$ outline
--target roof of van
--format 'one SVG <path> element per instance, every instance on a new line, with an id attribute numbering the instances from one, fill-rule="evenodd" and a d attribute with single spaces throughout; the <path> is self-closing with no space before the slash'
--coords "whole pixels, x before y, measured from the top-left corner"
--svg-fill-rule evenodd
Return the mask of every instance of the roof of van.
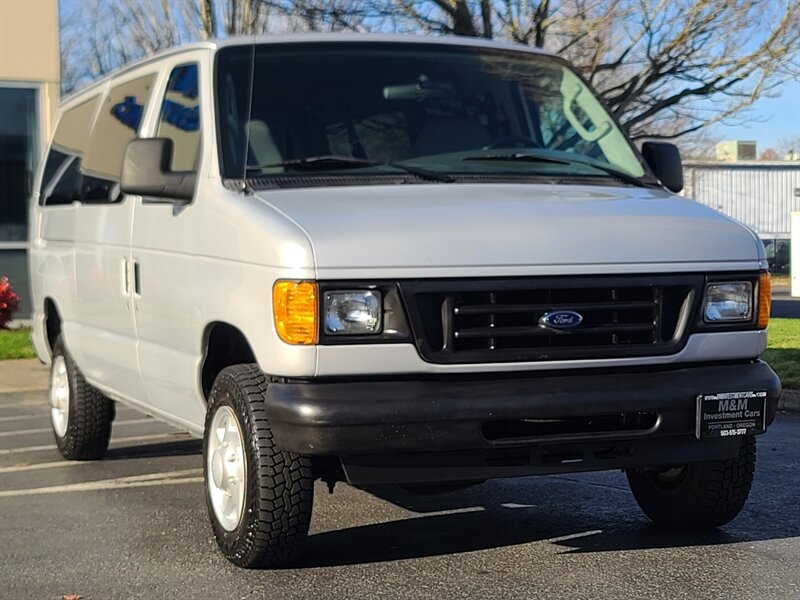
<path id="1" fill-rule="evenodd" d="M 62 99 L 61 107 L 71 103 L 78 98 L 99 87 L 113 78 L 140 67 L 163 58 L 191 51 L 204 49 L 211 51 L 232 46 L 281 43 L 337 42 L 344 43 L 356 42 L 371 43 L 389 42 L 396 43 L 414 43 L 491 48 L 549 55 L 553 54 L 538 48 L 505 42 L 492 41 L 481 38 L 458 36 L 431 36 L 399 34 L 333 33 L 296 33 L 294 34 L 272 34 L 249 36 L 238 36 L 222 39 L 195 42 L 167 49 L 148 57 L 126 65 L 108 74 Z"/>

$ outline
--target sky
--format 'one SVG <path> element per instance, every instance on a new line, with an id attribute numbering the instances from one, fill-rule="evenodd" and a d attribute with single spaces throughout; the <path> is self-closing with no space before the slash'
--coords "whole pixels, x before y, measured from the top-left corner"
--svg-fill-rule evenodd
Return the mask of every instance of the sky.
<path id="1" fill-rule="evenodd" d="M 777 97 L 760 98 L 752 108 L 748 116 L 752 120 L 744 124 L 729 126 L 721 124 L 713 126 L 712 130 L 715 135 L 723 139 L 750 140 L 757 142 L 757 150 L 759 154 L 768 148 L 777 146 L 782 138 L 800 137 L 800 79 L 783 84 L 776 93 Z M 800 151 L 800 147 L 794 150 Z"/>

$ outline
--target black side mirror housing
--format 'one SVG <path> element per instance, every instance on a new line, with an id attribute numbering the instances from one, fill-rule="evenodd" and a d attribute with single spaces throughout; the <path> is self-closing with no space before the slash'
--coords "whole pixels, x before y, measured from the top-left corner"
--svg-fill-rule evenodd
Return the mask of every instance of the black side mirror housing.
<path id="1" fill-rule="evenodd" d="M 680 192 L 684 186 L 682 163 L 679 150 L 674 144 L 659 142 L 644 142 L 642 146 L 642 154 L 645 160 L 663 186 L 669 190 L 676 193 Z"/>
<path id="2" fill-rule="evenodd" d="M 187 203 L 192 200 L 195 189 L 196 174 L 192 172 L 173 172 L 170 166 L 172 161 L 173 143 L 171 139 L 165 138 L 133 139 L 127 146 L 123 162 L 120 186 L 123 193 Z"/>

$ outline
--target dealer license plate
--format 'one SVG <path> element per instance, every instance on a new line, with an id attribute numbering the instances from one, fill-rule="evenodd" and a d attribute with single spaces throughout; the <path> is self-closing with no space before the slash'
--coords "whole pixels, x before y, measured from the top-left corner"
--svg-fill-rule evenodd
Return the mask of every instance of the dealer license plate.
<path id="1" fill-rule="evenodd" d="M 727 437 L 751 435 L 765 431 L 766 391 L 741 391 L 737 392 L 725 392 L 713 394 L 701 394 L 697 396 L 697 408 L 696 435 L 698 439 Z"/>

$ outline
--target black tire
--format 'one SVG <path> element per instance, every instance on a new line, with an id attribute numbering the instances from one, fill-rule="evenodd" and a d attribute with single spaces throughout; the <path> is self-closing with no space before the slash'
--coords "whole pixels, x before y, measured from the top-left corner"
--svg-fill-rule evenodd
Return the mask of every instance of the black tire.
<path id="1" fill-rule="evenodd" d="M 290 564 L 300 556 L 307 536 L 311 518 L 313 499 L 313 477 L 310 457 L 280 450 L 275 444 L 265 409 L 267 379 L 256 365 L 235 365 L 224 369 L 217 377 L 211 392 L 205 425 L 204 446 L 204 476 L 207 506 L 215 539 L 221 551 L 233 563 L 244 568 L 276 568 Z M 215 413 L 222 406 L 229 406 L 237 418 L 244 444 L 246 482 L 243 509 L 238 525 L 233 531 L 226 530 L 216 516 L 211 498 L 209 476 L 209 442 L 211 426 Z"/>
<path id="2" fill-rule="evenodd" d="M 60 453 L 66 458 L 72 460 L 99 460 L 106 454 L 109 444 L 115 412 L 115 403 L 87 382 L 67 350 L 62 336 L 58 336 L 53 348 L 53 359 L 51 365 L 51 388 L 53 384 L 52 370 L 56 368 L 59 357 L 63 358 L 65 366 L 69 391 L 69 405 L 66 430 L 61 436 L 54 426 L 54 436 Z"/>
<path id="3" fill-rule="evenodd" d="M 733 520 L 742 509 L 748 497 L 755 472 L 756 452 L 756 442 L 753 436 L 742 438 L 738 456 L 730 459 L 693 463 L 671 468 L 674 476 L 670 477 L 670 468 L 627 470 L 627 476 L 632 492 L 643 512 L 657 525 L 672 529 L 710 529 L 724 525 Z"/>

